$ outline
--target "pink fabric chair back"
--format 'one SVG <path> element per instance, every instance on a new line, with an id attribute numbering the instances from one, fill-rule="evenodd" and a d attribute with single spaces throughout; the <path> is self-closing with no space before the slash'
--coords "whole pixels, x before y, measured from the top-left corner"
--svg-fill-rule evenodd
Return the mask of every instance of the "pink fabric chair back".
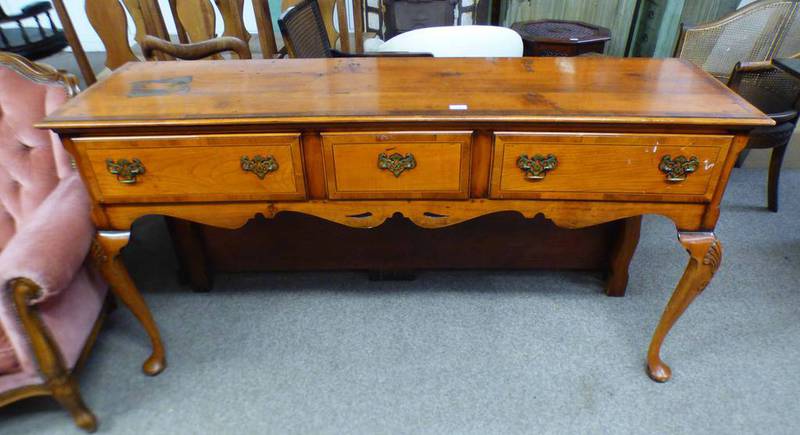
<path id="1" fill-rule="evenodd" d="M 65 102 L 68 97 L 67 91 L 62 85 L 37 83 L 4 66 L 0 66 L 0 251 L 28 217 L 56 186 L 60 178 L 70 173 L 70 158 L 55 135 L 50 132 L 34 128 L 33 125 Z"/>
<path id="2" fill-rule="evenodd" d="M 70 158 L 56 136 L 50 132 L 34 128 L 33 124 L 39 121 L 66 101 L 69 96 L 67 89 L 61 84 L 36 83 L 4 65 L 0 65 L 0 252 L 23 224 L 58 184 L 59 180 L 70 172 Z M 13 350 L 5 331 L 0 328 L 0 374 L 13 372 L 19 369 L 18 361 L 14 358 Z"/>

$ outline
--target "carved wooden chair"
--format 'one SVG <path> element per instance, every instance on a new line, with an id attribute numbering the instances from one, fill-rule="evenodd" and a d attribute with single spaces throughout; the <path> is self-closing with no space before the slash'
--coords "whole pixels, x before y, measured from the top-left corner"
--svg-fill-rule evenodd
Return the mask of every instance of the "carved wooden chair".
<path id="1" fill-rule="evenodd" d="M 778 212 L 778 201 L 780 170 L 785 153 L 797 123 L 800 106 L 800 80 L 776 67 L 770 62 L 737 63 L 731 76 L 728 86 L 776 121 L 776 126 L 757 128 L 751 133 L 747 149 L 772 149 L 769 169 L 767 194 L 768 200 L 768 209 L 774 212 Z M 798 53 L 793 58 L 800 58 L 800 53 Z"/>
<path id="2" fill-rule="evenodd" d="M 252 37 L 246 29 L 244 23 L 244 0 L 180 0 L 169 0 L 170 7 L 180 42 L 183 43 L 198 42 L 215 38 L 216 18 L 215 7 L 222 17 L 224 28 L 223 37 L 235 37 L 249 43 Z M 277 51 L 271 15 L 268 0 L 252 0 L 255 15 L 260 47 L 264 58 L 273 58 Z"/>
<path id="3" fill-rule="evenodd" d="M 213 9 L 200 7 L 193 10 L 190 6 L 207 3 L 207 0 L 172 0 L 178 17 L 183 16 L 191 28 L 184 26 L 179 32 L 189 43 L 172 43 L 169 39 L 160 10 L 149 1 L 145 0 L 85 0 L 87 17 L 103 43 L 107 53 L 106 66 L 109 70 L 113 70 L 128 62 L 143 60 L 134 53 L 128 39 L 127 17 L 129 13 L 136 27 L 135 39 L 140 46 L 145 60 L 172 60 L 176 58 L 189 60 L 215 56 L 219 53 L 227 51 L 236 52 L 240 58 L 250 58 L 250 50 L 244 38 L 244 31 L 240 20 L 230 18 L 226 25 L 226 36 L 213 38 L 214 19 L 205 15 L 215 16 Z M 212 37 L 206 38 L 210 28 Z M 198 30 L 194 30 L 194 25 L 201 26 Z M 231 0 L 233 5 L 238 0 Z M 234 34 L 242 37 L 230 36 Z"/>
<path id="4" fill-rule="evenodd" d="M 758 62 L 770 60 L 774 57 L 786 57 L 800 51 L 800 0 L 760 0 L 742 8 L 716 21 L 696 26 L 683 27 L 675 56 L 690 61 L 699 66 L 723 82 L 727 82 L 734 67 L 739 62 Z"/>
<path id="5" fill-rule="evenodd" d="M 284 12 L 278 22 L 288 56 L 296 58 L 315 58 L 380 56 L 397 57 L 413 56 L 431 57 L 430 53 L 411 53 L 389 52 L 359 54 L 343 52 L 331 47 L 319 5 L 318 0 L 303 0 Z"/>
<path id="6" fill-rule="evenodd" d="M 95 230 L 90 219 L 90 200 L 78 174 L 56 135 L 32 126 L 77 91 L 77 79 L 46 66 L 32 63 L 14 54 L 0 53 L 0 150 L 0 406 L 29 397 L 51 395 L 71 413 L 77 425 L 92 432 L 96 427 L 96 419 L 83 402 L 74 373 L 85 359 L 97 335 L 103 315 L 108 286 L 86 259 Z"/>
<path id="7" fill-rule="evenodd" d="M 49 56 L 62 50 L 68 45 L 63 31 L 56 27 L 50 13 L 52 6 L 48 1 L 40 1 L 23 7 L 18 15 L 7 15 L 0 5 L 0 50 L 18 54 L 34 60 Z M 34 21 L 36 27 L 26 27 L 24 23 Z M 15 27 L 7 27 L 2 25 L 14 22 Z M 47 25 L 43 22 L 47 19 Z"/>

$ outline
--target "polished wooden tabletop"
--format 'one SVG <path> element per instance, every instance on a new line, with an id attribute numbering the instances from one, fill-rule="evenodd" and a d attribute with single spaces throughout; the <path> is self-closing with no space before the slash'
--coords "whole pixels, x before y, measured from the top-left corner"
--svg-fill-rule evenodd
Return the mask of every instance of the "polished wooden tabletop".
<path id="1" fill-rule="evenodd" d="M 260 124 L 445 121 L 498 121 L 627 124 L 665 124 L 735 126 L 771 125 L 771 120 L 697 67 L 678 59 L 602 58 L 374 58 L 166 62 L 130 62 L 61 107 L 39 126 L 58 129 L 132 125 L 195 125 L 251 123 Z"/>

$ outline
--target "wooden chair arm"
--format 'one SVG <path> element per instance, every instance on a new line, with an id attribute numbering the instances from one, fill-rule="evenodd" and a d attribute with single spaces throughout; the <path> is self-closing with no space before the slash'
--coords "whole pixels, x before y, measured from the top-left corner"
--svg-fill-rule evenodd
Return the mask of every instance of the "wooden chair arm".
<path id="1" fill-rule="evenodd" d="M 748 74 L 757 74 L 770 71 L 776 68 L 770 61 L 759 61 L 757 62 L 739 62 L 735 65 L 727 84 L 728 87 L 738 93 L 742 81 Z"/>
<path id="2" fill-rule="evenodd" d="M 146 35 L 141 42 L 141 47 L 143 55 L 146 59 L 152 59 L 155 51 L 165 53 L 179 59 L 186 60 L 193 60 L 205 58 L 223 52 L 232 51 L 236 53 L 240 59 L 251 59 L 251 54 L 247 43 L 238 38 L 225 36 L 211 39 L 195 43 L 185 44 L 173 43 L 150 35 Z"/>

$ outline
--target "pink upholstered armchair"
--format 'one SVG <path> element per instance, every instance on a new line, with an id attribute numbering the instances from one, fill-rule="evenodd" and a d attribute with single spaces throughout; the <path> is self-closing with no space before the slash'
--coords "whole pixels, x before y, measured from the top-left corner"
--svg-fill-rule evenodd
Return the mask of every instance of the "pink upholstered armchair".
<path id="1" fill-rule="evenodd" d="M 16 55 L 0 53 L 0 406 L 26 397 L 51 395 L 71 413 L 77 425 L 92 432 L 96 427 L 96 419 L 82 401 L 73 371 L 94 341 L 102 315 L 108 287 L 86 260 L 95 230 L 91 222 L 89 197 L 58 137 L 50 132 L 34 128 L 33 124 L 60 105 L 78 89 L 76 80 L 49 67 L 32 63 Z"/>

